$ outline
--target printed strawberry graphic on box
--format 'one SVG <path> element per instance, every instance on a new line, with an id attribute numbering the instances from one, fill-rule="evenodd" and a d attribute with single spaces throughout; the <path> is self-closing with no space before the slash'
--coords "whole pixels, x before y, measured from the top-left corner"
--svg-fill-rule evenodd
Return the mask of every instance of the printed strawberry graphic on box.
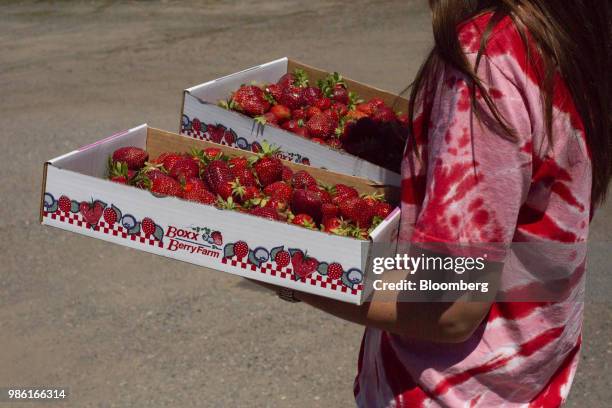
<path id="1" fill-rule="evenodd" d="M 79 205 L 79 210 L 81 214 L 89 226 L 93 228 L 93 227 L 97 226 L 98 223 L 103 214 L 103 211 L 106 206 L 106 203 L 97 200 L 92 202 L 82 201 Z"/>
<path id="2" fill-rule="evenodd" d="M 310 257 L 305 254 L 300 250 L 291 249 L 288 251 L 292 254 L 291 257 L 291 263 L 295 276 L 295 280 L 303 279 L 310 276 L 316 271 L 319 264 L 316 258 Z"/>
<path id="3" fill-rule="evenodd" d="M 122 216 L 121 211 L 114 205 L 109 206 L 111 207 L 106 207 L 104 210 L 103 215 L 105 222 L 112 226 L 113 225 L 119 220 L 120 220 Z"/>

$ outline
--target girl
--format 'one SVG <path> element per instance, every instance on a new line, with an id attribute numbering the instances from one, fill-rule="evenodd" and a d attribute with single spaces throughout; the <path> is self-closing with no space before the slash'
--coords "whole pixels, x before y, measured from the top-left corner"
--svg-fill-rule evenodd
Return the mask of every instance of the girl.
<path id="1" fill-rule="evenodd" d="M 555 407 L 563 404 L 568 394 L 579 358 L 583 308 L 581 279 L 585 266 L 585 251 L 576 251 L 565 260 L 553 245 L 586 243 L 593 209 L 604 200 L 612 169 L 610 127 L 610 32 L 608 3 L 582 0 L 430 0 L 435 46 L 414 81 L 410 99 L 411 136 L 407 144 L 402 167 L 402 216 L 399 240 L 412 245 L 503 244 L 506 262 L 487 262 L 488 269 L 501 271 L 501 288 L 508 293 L 525 287 L 503 277 L 516 276 L 518 268 L 537 280 L 544 269 L 529 267 L 524 257 L 519 259 L 509 244 L 546 245 L 537 254 L 538 265 L 569 268 L 568 276 L 557 282 L 557 290 L 564 293 L 563 299 L 525 302 L 494 302 L 410 303 L 382 299 L 375 292 L 371 301 L 360 307 L 285 289 L 278 292 L 282 299 L 302 301 L 339 317 L 365 326 L 354 390 L 359 407 L 407 406 L 494 407 L 501 406 Z M 388 281 L 402 278 L 406 272 L 396 271 L 382 275 Z"/>

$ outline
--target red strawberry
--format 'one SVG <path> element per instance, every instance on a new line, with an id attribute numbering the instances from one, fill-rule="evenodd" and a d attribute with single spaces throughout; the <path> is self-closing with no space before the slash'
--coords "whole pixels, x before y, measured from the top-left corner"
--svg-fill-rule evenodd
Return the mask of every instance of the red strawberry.
<path id="1" fill-rule="evenodd" d="M 203 204 L 212 205 L 215 203 L 216 199 L 215 195 L 206 189 L 204 182 L 198 178 L 192 178 L 187 181 L 184 187 L 183 198 L 187 200 L 192 201 L 198 202 Z"/>
<path id="2" fill-rule="evenodd" d="M 84 201 L 79 204 L 79 210 L 81 214 L 85 220 L 90 226 L 94 226 L 98 224 L 98 222 L 102 216 L 104 207 L 101 203 L 97 201 L 93 203 L 88 202 Z"/>
<path id="3" fill-rule="evenodd" d="M 247 168 L 248 166 L 248 160 L 243 156 L 234 156 L 236 157 L 232 157 L 229 161 L 229 164 L 232 169 L 233 170 Z"/>
<path id="4" fill-rule="evenodd" d="M 158 164 L 162 164 L 164 169 L 169 173 L 176 162 L 184 158 L 182 154 L 166 152 L 157 157 L 154 162 Z"/>
<path id="5" fill-rule="evenodd" d="M 326 144 L 325 140 L 318 138 L 317 139 L 316 137 L 311 139 L 312 141 L 321 145 L 325 145 Z"/>
<path id="6" fill-rule="evenodd" d="M 156 194 L 180 197 L 182 196 L 182 187 L 180 183 L 173 178 L 162 173 L 158 175 L 153 179 L 150 179 L 150 191 Z"/>
<path id="7" fill-rule="evenodd" d="M 296 86 L 291 85 L 285 88 L 284 88 L 279 99 L 279 103 L 286 106 L 292 110 L 301 107 L 304 103 L 302 96 L 302 89 Z"/>
<path id="8" fill-rule="evenodd" d="M 223 239 L 222 235 L 220 231 L 213 231 L 210 236 L 211 236 L 215 245 L 222 245 L 223 243 Z"/>
<path id="9" fill-rule="evenodd" d="M 303 109 L 305 108 L 297 108 L 299 109 L 295 109 L 291 112 L 291 116 L 292 118 L 297 120 L 306 118 L 306 111 Z"/>
<path id="10" fill-rule="evenodd" d="M 202 176 L 208 187 L 213 193 L 219 194 L 219 190 L 220 186 L 229 182 L 233 180 L 233 175 L 231 170 L 229 166 L 225 161 L 221 160 L 213 160 L 209 165 L 204 168 Z"/>
<path id="11" fill-rule="evenodd" d="M 318 265 L 318 261 L 314 258 L 305 256 L 302 252 L 298 251 L 299 252 L 295 252 L 291 258 L 291 262 L 293 269 L 298 277 L 305 278 L 309 276 L 316 271 Z"/>
<path id="12" fill-rule="evenodd" d="M 239 241 L 234 244 L 234 253 L 238 259 L 241 259 L 248 255 L 248 252 L 249 248 L 246 242 L 242 241 Z"/>
<path id="13" fill-rule="evenodd" d="M 256 207 L 250 211 L 250 214 L 272 220 L 280 220 L 280 218 L 277 212 L 274 208 L 268 207 Z"/>
<path id="14" fill-rule="evenodd" d="M 289 86 L 294 84 L 295 80 L 295 75 L 292 73 L 286 73 L 278 80 L 276 85 L 280 88 L 281 91 L 285 88 Z"/>
<path id="15" fill-rule="evenodd" d="M 326 97 L 321 97 L 323 98 L 320 98 L 315 102 L 313 106 L 321 110 L 322 111 L 329 109 L 331 106 L 331 99 L 330 99 Z"/>
<path id="16" fill-rule="evenodd" d="M 386 105 L 383 99 L 379 97 L 372 97 L 369 102 L 373 107 L 378 108 L 379 108 Z"/>
<path id="17" fill-rule="evenodd" d="M 301 69 L 296 68 L 293 73 L 289 73 L 285 74 L 281 77 L 277 83 L 281 88 L 285 88 L 291 85 L 294 85 L 300 87 L 305 87 L 308 83 L 308 79 L 305 71 Z"/>
<path id="18" fill-rule="evenodd" d="M 72 204 L 71 206 L 71 201 L 67 196 L 63 195 L 59 197 L 58 202 L 59 209 L 64 212 L 70 212 L 71 210 Z"/>
<path id="19" fill-rule="evenodd" d="M 319 99 L 323 96 L 323 95 L 320 89 L 315 87 L 307 87 L 302 89 L 302 97 L 306 105 L 312 105 Z"/>
<path id="20" fill-rule="evenodd" d="M 298 189 L 294 191 L 291 202 L 291 208 L 294 213 L 301 214 L 301 213 L 310 215 L 317 223 L 320 222 L 322 216 L 321 211 L 322 202 L 318 193 L 303 189 Z"/>
<path id="21" fill-rule="evenodd" d="M 338 214 L 339 211 L 338 206 L 332 203 L 327 202 L 323 203 L 321 209 L 322 215 L 322 219 L 325 220 L 332 218 L 335 218 Z"/>
<path id="22" fill-rule="evenodd" d="M 221 126 L 209 125 L 207 129 L 208 139 L 213 142 L 216 143 L 220 143 L 222 140 L 224 136 L 225 132 L 225 128 Z"/>
<path id="23" fill-rule="evenodd" d="M 275 114 L 270 111 L 268 112 L 267 112 L 263 115 L 255 117 L 255 121 L 260 124 L 263 125 L 268 125 L 275 126 L 275 128 L 278 124 L 278 120 Z"/>
<path id="24" fill-rule="evenodd" d="M 216 193 L 224 200 L 226 200 L 234 195 L 234 188 L 235 190 L 234 182 L 227 180 L 229 181 L 223 181 L 218 184 L 216 189 Z"/>
<path id="25" fill-rule="evenodd" d="M 290 182 L 293 175 L 293 170 L 287 166 L 283 165 L 282 174 L 282 180 L 286 182 Z"/>
<path id="26" fill-rule="evenodd" d="M 274 258 L 274 262 L 278 265 L 277 266 L 282 268 L 288 266 L 291 260 L 290 253 L 284 250 L 282 250 L 277 252 Z"/>
<path id="27" fill-rule="evenodd" d="M 278 148 L 273 148 L 265 142 L 262 142 L 262 151 L 258 155 L 253 167 L 260 183 L 264 187 L 276 181 L 280 181 L 282 177 L 283 165 L 280 159 L 274 155 L 278 153 Z"/>
<path id="28" fill-rule="evenodd" d="M 311 185 L 316 185 L 317 183 L 316 179 L 310 174 L 306 170 L 301 170 L 295 173 L 294 173 L 291 179 L 291 183 L 295 189 L 303 189 Z"/>
<path id="29" fill-rule="evenodd" d="M 283 105 L 279 104 L 277 104 L 270 109 L 270 111 L 276 118 L 276 120 L 280 122 L 289 119 L 291 116 L 291 112 L 289 108 Z"/>
<path id="30" fill-rule="evenodd" d="M 140 148 L 133 146 L 128 146 L 117 149 L 113 152 L 112 157 L 112 161 L 116 163 L 121 162 L 126 163 L 129 170 L 138 170 L 143 167 L 145 163 L 149 157 L 148 153 L 144 150 Z"/>
<path id="31" fill-rule="evenodd" d="M 293 191 L 292 187 L 286 183 L 282 181 L 277 181 L 265 187 L 263 191 L 267 195 L 272 198 L 277 198 L 287 202 L 291 200 L 292 195 Z"/>
<path id="32" fill-rule="evenodd" d="M 344 103 L 337 102 L 334 102 L 330 108 L 330 110 L 336 113 L 338 117 L 342 117 L 346 115 L 348 112 L 347 104 L 346 106 Z"/>
<path id="33" fill-rule="evenodd" d="M 349 110 L 346 115 L 347 119 L 354 120 L 358 120 L 364 117 L 366 117 L 369 115 L 368 114 L 360 110 Z"/>
<path id="34" fill-rule="evenodd" d="M 356 106 L 356 109 L 361 112 L 367 115 L 367 116 L 371 116 L 377 108 L 378 107 L 374 106 L 371 102 L 364 102 L 366 103 L 361 103 Z"/>
<path id="35" fill-rule="evenodd" d="M 340 84 L 336 84 L 333 88 L 331 98 L 339 102 L 344 104 L 348 104 L 349 102 L 349 95 L 348 90 L 344 86 Z"/>
<path id="36" fill-rule="evenodd" d="M 291 119 L 281 124 L 281 128 L 288 131 L 294 132 L 300 127 L 301 127 L 302 120 L 295 119 Z"/>
<path id="37" fill-rule="evenodd" d="M 373 120 L 380 122 L 391 122 L 397 120 L 397 117 L 394 111 L 390 108 L 386 106 L 382 106 L 377 108 L 371 116 Z"/>
<path id="38" fill-rule="evenodd" d="M 343 146 L 342 142 L 339 138 L 335 137 L 331 137 L 333 138 L 329 138 L 326 142 L 328 146 L 334 149 L 339 149 L 341 150 Z"/>
<path id="39" fill-rule="evenodd" d="M 341 278 L 344 271 L 343 270 L 342 266 L 338 263 L 330 263 L 328 267 L 327 274 L 328 278 L 336 280 Z"/>
<path id="40" fill-rule="evenodd" d="M 267 207 L 275 209 L 278 213 L 283 213 L 287 209 L 287 205 L 288 201 L 286 201 L 280 198 L 274 197 L 273 197 L 266 201 L 264 206 Z"/>
<path id="41" fill-rule="evenodd" d="M 255 116 L 262 115 L 269 110 L 270 104 L 268 100 L 266 100 L 264 92 L 261 88 L 253 85 L 241 86 L 233 95 L 232 100 L 235 108 L 251 116 Z"/>
<path id="42" fill-rule="evenodd" d="M 331 136 L 334 132 L 337 126 L 337 121 L 333 118 L 328 115 L 321 113 L 322 114 L 317 114 L 310 118 L 306 124 L 308 130 L 311 137 L 315 137 L 325 139 Z"/>
<path id="43" fill-rule="evenodd" d="M 398 115 L 398 120 L 402 125 L 407 126 L 409 123 L 409 117 L 407 113 L 402 114 Z"/>
<path id="44" fill-rule="evenodd" d="M 247 167 L 232 167 L 231 169 L 233 177 L 238 179 L 241 185 L 246 186 L 255 186 L 257 183 L 256 178 L 251 169 Z"/>
<path id="45" fill-rule="evenodd" d="M 315 106 L 310 106 L 306 111 L 306 118 L 310 119 L 313 116 L 317 114 L 322 113 L 322 110 Z"/>
<path id="46" fill-rule="evenodd" d="M 154 234 L 156 228 L 156 224 L 154 222 L 151 218 L 146 217 L 142 219 L 141 224 L 141 228 L 146 237 Z"/>
<path id="47" fill-rule="evenodd" d="M 108 207 L 104 209 L 103 214 L 103 215 L 105 222 L 112 226 L 113 225 L 117 222 L 117 217 L 118 217 L 117 213 L 113 208 L 109 207 Z"/>
<path id="48" fill-rule="evenodd" d="M 334 186 L 332 196 L 332 202 L 338 206 L 342 201 L 359 196 L 359 194 L 357 190 L 349 186 L 342 184 L 338 184 Z"/>
<path id="49" fill-rule="evenodd" d="M 340 235 L 344 236 L 347 235 L 346 223 L 339 218 L 332 218 L 324 219 L 323 224 L 323 231 L 331 233 L 336 235 Z"/>
<path id="50" fill-rule="evenodd" d="M 174 178 L 178 180 L 185 180 L 194 177 L 198 176 L 200 168 L 197 162 L 193 158 L 189 157 L 184 157 L 176 162 L 172 167 L 172 170 L 169 171 L 169 175 Z"/>
<path id="51" fill-rule="evenodd" d="M 382 218 L 380 219 L 385 219 L 391 212 L 394 208 L 389 204 L 385 202 L 377 202 L 375 206 L 374 207 L 374 212 L 375 216 Z"/>
<path id="52" fill-rule="evenodd" d="M 227 145 L 232 146 L 235 142 L 236 138 L 236 134 L 231 129 L 224 131 L 224 139 L 227 144 Z"/>
<path id="53" fill-rule="evenodd" d="M 302 126 L 303 127 L 299 127 L 292 132 L 296 134 L 297 135 L 306 138 L 310 138 L 310 134 L 307 128 Z"/>
<path id="54" fill-rule="evenodd" d="M 203 148 L 202 152 L 205 157 L 210 160 L 213 160 L 222 158 L 223 154 L 222 150 L 220 148 L 214 147 L 209 147 L 204 149 Z"/>
<path id="55" fill-rule="evenodd" d="M 332 199 L 331 194 L 323 188 L 322 188 L 316 184 L 311 184 L 306 187 L 306 189 L 314 192 L 318 194 L 320 198 L 322 203 L 331 203 Z"/>
<path id="56" fill-rule="evenodd" d="M 310 215 L 306 214 L 298 214 L 293 218 L 292 223 L 303 227 L 311 229 L 315 229 L 316 225 L 313 218 Z"/>
<path id="57" fill-rule="evenodd" d="M 282 87 L 277 84 L 269 84 L 266 88 L 266 92 L 276 101 L 280 100 L 280 96 L 282 91 Z"/>
<path id="58" fill-rule="evenodd" d="M 358 227 L 366 229 L 370 227 L 374 213 L 372 208 L 367 201 L 358 197 L 354 197 L 339 203 L 340 212 L 343 217 L 355 223 Z"/>

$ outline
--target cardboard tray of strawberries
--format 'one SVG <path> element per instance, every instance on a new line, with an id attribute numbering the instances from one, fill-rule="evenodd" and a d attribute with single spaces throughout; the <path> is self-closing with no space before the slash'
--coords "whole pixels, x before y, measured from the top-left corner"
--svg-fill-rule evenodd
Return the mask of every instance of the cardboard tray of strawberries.
<path id="1" fill-rule="evenodd" d="M 399 170 L 407 132 L 407 117 L 408 101 L 400 96 L 343 77 L 336 72 L 330 73 L 287 58 L 282 58 L 186 89 L 184 93 L 181 115 L 180 134 L 252 151 L 259 151 L 264 141 L 279 147 L 281 153 L 286 160 L 328 169 L 339 173 L 357 176 L 383 184 L 399 186 L 401 181 Z"/>
<path id="2" fill-rule="evenodd" d="M 356 304 L 362 303 L 369 296 L 368 284 L 375 243 L 378 256 L 394 254 L 400 211 L 388 203 L 397 203 L 399 189 L 360 178 L 280 160 L 268 146 L 257 154 L 140 125 L 44 163 L 40 218 L 41 223 L 122 245 L 222 271 Z"/>

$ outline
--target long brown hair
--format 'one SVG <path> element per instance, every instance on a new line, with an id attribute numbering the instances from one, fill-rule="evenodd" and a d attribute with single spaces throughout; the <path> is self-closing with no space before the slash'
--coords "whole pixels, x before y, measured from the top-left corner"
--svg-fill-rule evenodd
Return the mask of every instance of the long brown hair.
<path id="1" fill-rule="evenodd" d="M 532 47 L 526 39 L 533 40 L 542 69 L 540 70 L 542 89 L 543 111 L 548 137 L 552 138 L 554 75 L 559 73 L 568 87 L 584 125 L 587 145 L 590 151 L 593 173 L 591 199 L 593 204 L 599 204 L 604 200 L 612 173 L 612 137 L 611 130 L 612 116 L 610 100 L 612 93 L 610 76 L 612 48 L 611 11 L 608 1 L 568 0 L 430 0 L 435 46 L 420 69 L 411 89 L 409 111 L 411 133 L 415 135 L 413 125 L 417 100 L 441 63 L 449 64 L 467 77 L 470 86 L 473 111 L 477 117 L 483 112 L 476 102 L 476 94 L 481 96 L 495 124 L 501 127 L 503 136 L 513 140 L 517 139 L 514 131 L 500 114 L 486 88 L 476 75 L 476 68 L 467 59 L 461 47 L 457 33 L 458 26 L 463 22 L 483 12 L 491 12 L 492 16 L 483 34 L 476 65 L 480 60 L 493 27 L 505 16 L 512 18 L 528 51 Z M 528 59 L 533 59 L 535 55 L 528 52 Z"/>

